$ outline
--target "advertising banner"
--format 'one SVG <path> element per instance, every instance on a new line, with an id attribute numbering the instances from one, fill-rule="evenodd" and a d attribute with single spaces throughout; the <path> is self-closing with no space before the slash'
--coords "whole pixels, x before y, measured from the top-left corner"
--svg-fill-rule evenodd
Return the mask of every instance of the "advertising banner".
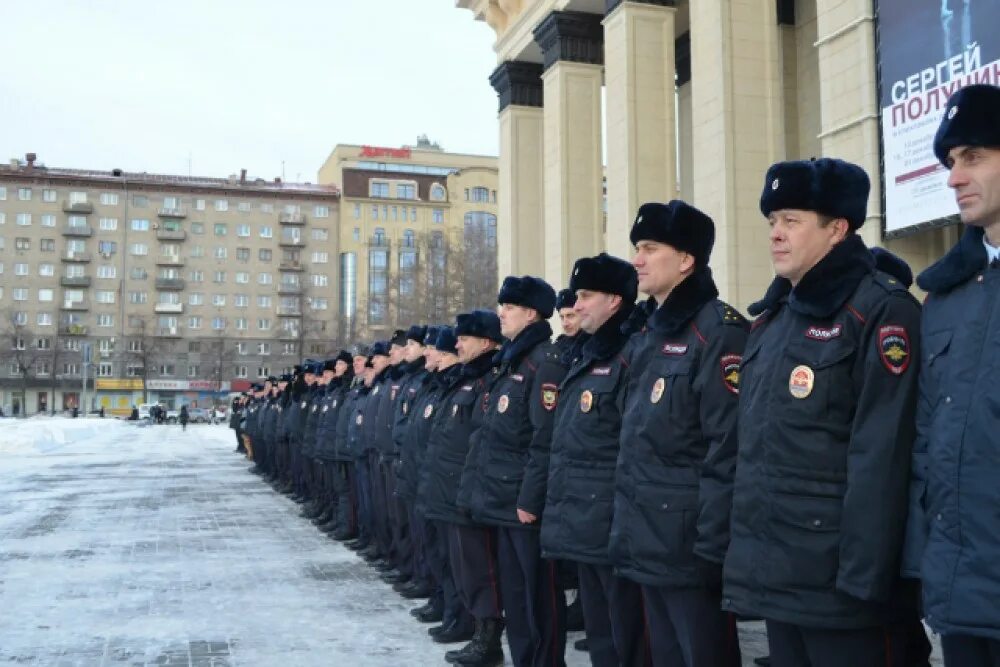
<path id="1" fill-rule="evenodd" d="M 953 194 L 947 186 L 947 171 L 933 155 L 933 139 L 949 97 L 962 86 L 978 83 L 999 84 L 1000 78 L 1000 0 L 878 0 L 878 57 L 885 200 L 885 232 L 888 237 L 905 235 L 922 228 L 955 222 L 958 211 Z"/>

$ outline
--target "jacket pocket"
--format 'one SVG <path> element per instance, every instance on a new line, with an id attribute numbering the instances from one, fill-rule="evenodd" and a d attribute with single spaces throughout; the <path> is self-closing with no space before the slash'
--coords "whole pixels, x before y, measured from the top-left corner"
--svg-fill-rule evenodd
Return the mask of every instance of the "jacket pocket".
<path id="1" fill-rule="evenodd" d="M 839 566 L 840 526 L 842 499 L 838 497 L 830 497 L 772 494 L 770 536 L 770 548 L 767 555 L 767 566 L 770 572 L 769 583 L 776 588 L 800 587 L 814 589 L 830 589 L 834 587 Z"/>
<path id="2" fill-rule="evenodd" d="M 561 540 L 570 547 L 571 551 L 592 554 L 599 553 L 603 555 L 607 549 L 611 525 L 614 490 L 614 470 L 570 470 L 567 475 L 564 500 L 558 507 L 559 517 L 555 518 L 564 529 Z"/>
<path id="3" fill-rule="evenodd" d="M 697 487 L 664 486 L 644 483 L 635 485 L 635 504 L 636 514 L 630 541 L 633 555 L 638 561 L 670 564 L 674 565 L 685 564 L 691 559 L 695 540 L 698 504 Z"/>

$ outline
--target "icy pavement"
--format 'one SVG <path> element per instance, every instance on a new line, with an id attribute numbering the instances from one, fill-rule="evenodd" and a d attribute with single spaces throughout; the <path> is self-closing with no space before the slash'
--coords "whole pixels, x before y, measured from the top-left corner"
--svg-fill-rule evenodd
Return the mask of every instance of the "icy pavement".
<path id="1" fill-rule="evenodd" d="M 190 665 L 220 667 L 226 665 L 292 666 L 367 665 L 382 667 L 445 665 L 442 654 L 451 647 L 434 644 L 407 610 L 420 604 L 397 597 L 355 554 L 325 536 L 298 515 L 299 507 L 246 471 L 248 463 L 232 453 L 235 441 L 228 427 L 207 425 L 142 427 L 112 420 L 0 420 L 0 637 L 0 663 L 27 665 Z M 746 666 L 767 646 L 760 624 L 743 624 L 740 628 Z M 590 664 L 586 655 L 571 648 L 580 633 L 571 633 L 566 656 L 570 667 Z"/>

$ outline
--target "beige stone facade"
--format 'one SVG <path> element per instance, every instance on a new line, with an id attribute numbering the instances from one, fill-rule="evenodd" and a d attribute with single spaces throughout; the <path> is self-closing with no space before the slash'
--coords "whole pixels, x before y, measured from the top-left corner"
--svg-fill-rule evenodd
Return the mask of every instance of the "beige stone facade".
<path id="1" fill-rule="evenodd" d="M 742 309 L 760 297 L 772 277 L 766 224 L 757 207 L 765 171 L 774 161 L 829 156 L 853 161 L 867 169 L 873 184 L 863 236 L 870 245 L 884 245 L 907 260 L 916 272 L 928 265 L 957 237 L 955 228 L 924 230 L 902 239 L 882 239 L 874 17 L 869 0 L 512 0 L 457 0 L 456 4 L 495 29 L 498 66 L 490 79 L 499 96 L 501 206 L 499 224 L 501 268 L 545 275 L 558 287 L 565 285 L 574 258 L 603 249 L 626 258 L 632 249 L 626 236 L 639 203 L 682 197 L 712 215 L 718 228 L 712 265 L 723 297 Z M 606 223 L 594 192 L 600 192 L 602 171 L 593 167 L 594 147 L 606 145 Z M 603 82 L 604 119 L 593 115 Z"/>
<path id="2" fill-rule="evenodd" d="M 339 253 L 339 190 L 333 186 L 281 183 L 235 176 L 228 179 L 48 168 L 30 157 L 0 166 L 0 407 L 10 414 L 16 406 L 20 414 L 82 406 L 83 350 L 91 346 L 91 407 L 124 412 L 143 399 L 143 379 L 148 401 L 164 400 L 168 405 L 206 400 L 217 389 L 239 389 L 263 376 L 284 372 L 304 357 L 325 355 L 335 343 L 335 318 L 339 308 L 336 270 Z"/>

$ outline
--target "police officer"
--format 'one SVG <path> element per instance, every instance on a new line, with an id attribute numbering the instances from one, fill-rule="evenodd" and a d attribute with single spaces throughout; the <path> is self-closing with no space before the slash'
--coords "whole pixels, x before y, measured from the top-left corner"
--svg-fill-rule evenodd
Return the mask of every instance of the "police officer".
<path id="1" fill-rule="evenodd" d="M 554 562 L 542 560 L 538 528 L 544 506 L 553 418 L 558 399 L 558 386 L 566 372 L 558 350 L 550 341 L 552 331 L 547 321 L 553 314 L 556 294 L 550 285 L 537 276 L 506 277 L 498 294 L 501 331 L 507 340 L 497 355 L 498 366 L 479 429 L 474 433 L 469 459 L 463 474 L 459 501 L 478 522 L 496 527 L 499 568 L 508 641 L 514 665 L 562 665 L 565 645 L 565 599 Z"/>
<path id="2" fill-rule="evenodd" d="M 387 416 L 392 412 L 382 406 L 389 400 L 391 388 L 390 345 L 389 341 L 380 341 L 372 345 L 370 359 L 372 377 L 370 389 L 362 409 L 361 422 L 364 446 L 368 463 L 368 469 L 366 478 L 372 545 L 362 553 L 366 560 L 387 571 L 393 567 L 390 557 L 391 547 L 391 535 L 388 524 L 384 477 L 381 463 L 382 451 L 387 451 L 390 445 L 385 442 L 392 439 Z"/>
<path id="3" fill-rule="evenodd" d="M 337 465 L 336 452 L 336 426 L 339 413 L 353 376 L 350 353 L 342 350 L 336 357 L 324 361 L 320 383 L 325 385 L 318 402 L 318 413 L 316 417 L 314 454 L 316 458 L 320 477 L 322 512 L 314 519 L 314 523 L 324 532 L 330 534 L 336 532 L 339 527 L 337 520 L 339 502 L 341 497 L 340 488 L 342 479 Z"/>
<path id="4" fill-rule="evenodd" d="M 346 448 L 348 455 L 353 457 L 356 483 L 357 525 L 359 535 L 357 541 L 348 545 L 358 551 L 366 560 L 378 557 L 378 549 L 375 538 L 372 505 L 371 455 L 365 435 L 364 420 L 368 409 L 376 373 L 374 368 L 375 352 L 382 343 L 376 343 L 368 349 L 362 364 L 362 371 L 358 376 L 361 381 L 356 383 L 351 393 L 351 410 L 347 417 Z M 355 369 L 359 358 L 355 356 Z"/>
<path id="5" fill-rule="evenodd" d="M 919 306 L 902 281 L 905 265 L 894 276 L 876 268 L 875 258 L 856 232 L 866 219 L 869 179 L 861 167 L 836 159 L 776 163 L 767 172 L 759 207 L 770 223 L 770 250 L 776 276 L 762 300 L 749 308 L 756 317 L 743 359 L 740 386 L 739 451 L 733 500 L 730 547 L 725 560 L 724 609 L 766 619 L 773 667 L 871 667 L 889 664 L 888 612 L 900 590 L 899 573 L 916 408 Z"/>
<path id="6" fill-rule="evenodd" d="M 612 574 L 608 551 L 621 423 L 621 409 L 629 369 L 621 353 L 634 330 L 630 321 L 637 294 L 637 273 L 627 261 L 603 254 L 578 260 L 572 271 L 569 290 L 574 294 L 574 311 L 580 326 L 578 353 L 559 389 L 560 399 L 556 412 L 551 451 L 547 495 L 541 530 L 542 555 L 550 559 L 564 559 L 578 569 L 580 595 L 591 662 L 597 667 L 633 666 L 644 667 L 647 661 L 641 593 L 637 584 Z"/>
<path id="7" fill-rule="evenodd" d="M 714 241 L 714 223 L 707 215 L 678 199 L 669 203 L 646 203 L 639 209 L 630 233 L 640 290 L 651 296 L 640 312 L 648 316 L 645 329 L 634 337 L 624 356 L 631 370 L 624 402 L 617 484 L 610 544 L 610 556 L 618 574 L 641 585 L 654 665 L 697 667 L 740 665 L 739 648 L 732 619 L 719 610 L 721 571 L 727 541 L 732 472 L 736 450 L 735 431 L 740 358 L 746 338 L 746 320 L 720 299 L 708 265 Z"/>
<path id="8" fill-rule="evenodd" d="M 976 667 L 1000 665 L 1000 518 L 1000 457 L 1000 405 L 996 383 L 1000 344 L 1000 144 L 1000 88 L 984 85 L 962 87 L 950 100 L 933 144 L 937 157 L 949 171 L 948 185 L 954 190 L 962 222 L 967 226 L 961 240 L 945 257 L 918 276 L 918 285 L 928 292 L 921 325 L 922 354 L 910 522 L 904 573 L 923 578 L 923 607 L 928 625 L 940 634 L 946 666 Z"/>
<path id="9" fill-rule="evenodd" d="M 558 291 L 556 298 L 556 310 L 559 316 L 562 332 L 555 340 L 555 344 L 564 355 L 570 354 L 574 343 L 577 339 L 580 332 L 579 316 L 575 310 L 576 295 L 570 288 Z"/>

